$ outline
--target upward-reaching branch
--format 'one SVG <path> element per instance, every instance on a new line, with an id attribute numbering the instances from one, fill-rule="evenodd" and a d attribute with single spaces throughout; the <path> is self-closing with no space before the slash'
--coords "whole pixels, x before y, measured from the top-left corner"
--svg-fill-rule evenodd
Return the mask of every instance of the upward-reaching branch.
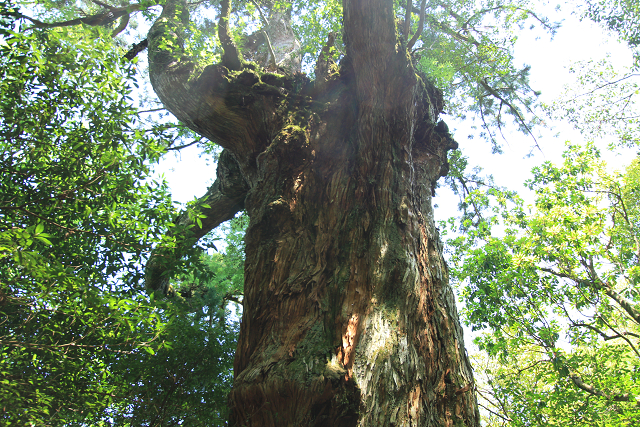
<path id="1" fill-rule="evenodd" d="M 385 96 L 380 90 L 383 86 L 388 90 L 393 90 L 386 84 L 406 73 L 408 63 L 401 58 L 396 59 L 397 52 L 396 47 L 397 38 L 393 10 L 393 2 L 389 0 L 344 0 L 344 39 L 346 47 L 347 55 L 351 60 L 357 76 L 356 82 L 358 95 L 362 99 L 374 96 Z M 391 70 L 391 66 L 398 66 L 403 69 Z"/>
<path id="2" fill-rule="evenodd" d="M 412 4 L 412 0 L 406 0 L 405 17 L 403 32 L 403 33 L 407 39 L 408 38 L 410 33 L 411 25 Z"/>
<path id="3" fill-rule="evenodd" d="M 597 388 L 592 385 L 585 383 L 579 375 L 575 373 L 571 373 L 569 376 L 572 381 L 577 387 L 586 392 L 592 395 L 616 402 L 635 402 L 637 406 L 640 406 L 640 401 L 636 400 L 632 394 L 626 393 L 620 393 L 616 394 L 608 393 Z"/>
<path id="4" fill-rule="evenodd" d="M 266 29 L 270 25 L 260 6 L 255 0 L 251 0 L 254 5 L 258 11 L 261 18 L 263 22 L 264 27 L 263 32 L 271 58 L 270 59 L 271 66 L 274 71 L 277 67 L 276 58 L 275 54 L 270 38 Z"/>
<path id="5" fill-rule="evenodd" d="M 424 29 L 424 24 L 426 12 L 426 0 L 422 0 L 419 17 L 418 28 L 416 32 L 407 45 L 407 50 L 411 50 L 419 38 L 422 33 Z"/>
<path id="6" fill-rule="evenodd" d="M 231 4 L 230 0 L 222 0 L 220 5 L 221 7 L 221 11 L 218 28 L 218 34 L 220 42 L 223 48 L 222 64 L 230 70 L 235 71 L 242 69 L 242 64 L 238 50 L 230 34 L 229 25 L 229 21 L 231 9 Z"/>

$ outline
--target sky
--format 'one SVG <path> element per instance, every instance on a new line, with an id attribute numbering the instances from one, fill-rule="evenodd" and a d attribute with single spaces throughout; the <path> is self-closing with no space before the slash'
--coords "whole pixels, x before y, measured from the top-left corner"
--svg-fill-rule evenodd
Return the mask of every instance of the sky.
<path id="1" fill-rule="evenodd" d="M 632 62 L 632 54 L 626 45 L 619 42 L 598 25 L 587 20 L 581 22 L 575 14 L 563 13 L 562 26 L 553 38 L 540 31 L 525 32 L 519 36 L 515 51 L 516 63 L 531 65 L 530 82 L 532 89 L 541 91 L 539 102 L 550 104 L 561 95 L 566 85 L 575 85 L 575 75 L 569 72 L 569 67 L 579 61 L 605 59 L 609 54 L 613 62 L 621 67 L 629 67 Z M 529 136 L 515 132 L 507 133 L 507 141 L 503 146 L 503 155 L 491 154 L 490 144 L 476 140 L 467 139 L 470 123 L 451 121 L 450 125 L 464 155 L 469 157 L 471 165 L 480 166 L 494 177 L 496 184 L 518 192 L 526 201 L 531 196 L 523 186 L 524 181 L 529 178 L 531 169 L 545 161 L 560 162 L 566 140 L 575 143 L 586 143 L 584 137 L 567 122 L 546 120 L 551 128 L 539 130 L 542 136 L 537 139 L 540 149 L 531 150 L 533 142 Z M 435 211 L 436 220 L 443 220 L 456 215 L 457 198 L 444 187 L 437 192 L 434 202 L 438 207 Z M 619 150 L 619 153 L 604 153 L 609 166 L 622 169 L 632 159 L 629 155 L 632 150 Z M 601 141 L 603 148 L 608 141 Z"/>

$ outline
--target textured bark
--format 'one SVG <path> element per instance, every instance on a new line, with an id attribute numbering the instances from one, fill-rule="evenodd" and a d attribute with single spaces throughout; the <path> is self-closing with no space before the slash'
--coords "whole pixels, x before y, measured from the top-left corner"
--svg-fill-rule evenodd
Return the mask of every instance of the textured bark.
<path id="1" fill-rule="evenodd" d="M 186 18 L 181 8 L 170 2 L 149 35 L 152 84 L 165 105 L 191 128 L 223 146 L 233 155 L 248 189 L 243 203 L 251 221 L 246 236 L 245 292 L 243 317 L 235 363 L 235 384 L 229 399 L 232 426 L 475 426 L 479 424 L 473 381 L 431 207 L 432 191 L 437 179 L 447 173 L 446 151 L 457 146 L 448 133 L 435 125 L 442 108 L 441 94 L 429 83 L 417 76 L 402 40 L 397 37 L 391 0 L 344 0 L 344 22 L 347 57 L 341 61 L 340 72 L 329 76 L 317 87 L 300 74 L 293 77 L 265 74 L 246 64 L 241 72 L 231 72 L 221 66 L 200 67 L 183 57 L 179 49 L 167 50 L 163 37 L 179 38 Z"/>

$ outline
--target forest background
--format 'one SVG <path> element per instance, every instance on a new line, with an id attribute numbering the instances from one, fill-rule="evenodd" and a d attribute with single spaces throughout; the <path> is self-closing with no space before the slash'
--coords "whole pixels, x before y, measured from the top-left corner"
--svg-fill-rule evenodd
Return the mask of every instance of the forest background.
<path id="1" fill-rule="evenodd" d="M 95 25 L 82 21 L 63 26 L 48 23 L 77 19 L 79 9 L 60 2 L 2 6 L 2 179 L 0 245 L 2 263 L 0 388 L 3 423 L 12 425 L 224 425 L 238 325 L 237 315 L 242 294 L 244 216 L 233 219 L 223 232 L 205 239 L 173 281 L 174 299 L 157 299 L 138 285 L 144 276 L 140 262 L 160 240 L 181 206 L 172 201 L 166 182 L 158 178 L 156 164 L 166 155 L 193 143 L 214 160 L 218 151 L 176 123 L 158 107 L 142 80 L 144 60 L 122 61 L 136 32 L 133 24 L 114 38 L 124 20 Z M 459 292 L 464 320 L 476 333 L 475 372 L 485 425 L 636 425 L 640 420 L 638 377 L 639 373 L 638 240 L 640 165 L 628 154 L 619 173 L 603 162 L 607 152 L 637 152 L 638 135 L 637 82 L 638 4 L 608 1 L 574 5 L 574 18 L 597 22 L 631 51 L 629 64 L 604 60 L 577 64 L 571 69 L 578 82 L 553 103 L 512 105 L 518 96 L 516 83 L 505 81 L 498 98 L 477 93 L 473 104 L 449 90 L 449 124 L 463 150 L 450 154 L 451 171 L 445 182 L 459 199 L 460 214 L 440 224 L 449 252 L 450 273 Z M 548 154 L 544 132 L 562 117 L 584 135 L 584 145 L 571 140 L 561 161 L 541 163 L 527 183 L 528 202 L 470 166 L 465 145 L 484 146 L 495 152 L 526 144 L 534 162 Z M 460 63 L 443 48 L 441 57 L 428 57 L 423 64 L 441 88 L 456 87 Z M 496 28 L 510 42 L 527 26 Z M 106 8 L 105 3 L 80 4 L 88 17 Z M 484 166 L 488 174 L 505 162 L 496 154 Z M 186 206 L 195 223 L 201 217 L 196 202 Z M 199 30 L 205 36 L 209 22 L 204 15 Z M 500 112 L 512 113 L 514 124 L 506 123 Z M 523 4 L 513 4 L 514 21 Z M 555 25 L 541 20 L 552 34 Z M 477 127 L 462 128 L 475 119 Z M 465 132 L 475 136 L 462 143 Z"/>

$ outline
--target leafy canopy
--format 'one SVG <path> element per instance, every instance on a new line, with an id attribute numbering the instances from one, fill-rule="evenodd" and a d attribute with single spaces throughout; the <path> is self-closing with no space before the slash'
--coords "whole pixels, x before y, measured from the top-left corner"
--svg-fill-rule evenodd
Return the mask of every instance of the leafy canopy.
<path id="1" fill-rule="evenodd" d="M 596 147 L 568 146 L 562 166 L 547 162 L 533 170 L 533 177 L 526 185 L 535 193 L 535 205 L 528 210 L 518 197 L 496 191 L 490 194 L 478 192 L 471 195 L 477 205 L 492 206 L 492 210 L 476 225 L 467 219 L 467 235 L 448 240 L 452 251 L 452 276 L 461 286 L 465 306 L 462 316 L 474 329 L 486 331 L 475 341 L 495 361 L 486 372 L 490 380 L 486 392 L 494 409 L 513 425 L 586 425 L 636 425 L 640 420 L 638 374 L 640 370 L 640 286 L 640 210 L 637 203 L 640 192 L 640 161 L 634 160 L 624 174 L 608 171 Z"/>
<path id="2" fill-rule="evenodd" d="M 17 31 L 14 22 L 18 13 L 4 2 L 0 6 L 0 189 L 0 394 L 2 398 L 2 425 L 146 425 L 162 420 L 188 420 L 191 425 L 212 425 L 225 419 L 225 402 L 230 383 L 237 322 L 225 315 L 229 308 L 216 306 L 208 322 L 195 318 L 179 304 L 155 302 L 143 292 L 141 260 L 166 231 L 166 225 L 177 215 L 164 183 L 153 179 L 152 166 L 168 144 L 140 126 L 132 92 L 137 84 L 134 65 L 121 59 L 122 51 L 113 45 L 111 37 L 63 28 L 31 32 Z M 241 290 L 242 276 L 237 261 L 226 269 L 237 295 Z M 222 302 L 230 285 L 212 286 L 209 300 Z M 219 269 L 227 262 L 219 256 L 211 260 L 209 269 Z M 216 301 L 214 292 L 223 293 Z"/>

